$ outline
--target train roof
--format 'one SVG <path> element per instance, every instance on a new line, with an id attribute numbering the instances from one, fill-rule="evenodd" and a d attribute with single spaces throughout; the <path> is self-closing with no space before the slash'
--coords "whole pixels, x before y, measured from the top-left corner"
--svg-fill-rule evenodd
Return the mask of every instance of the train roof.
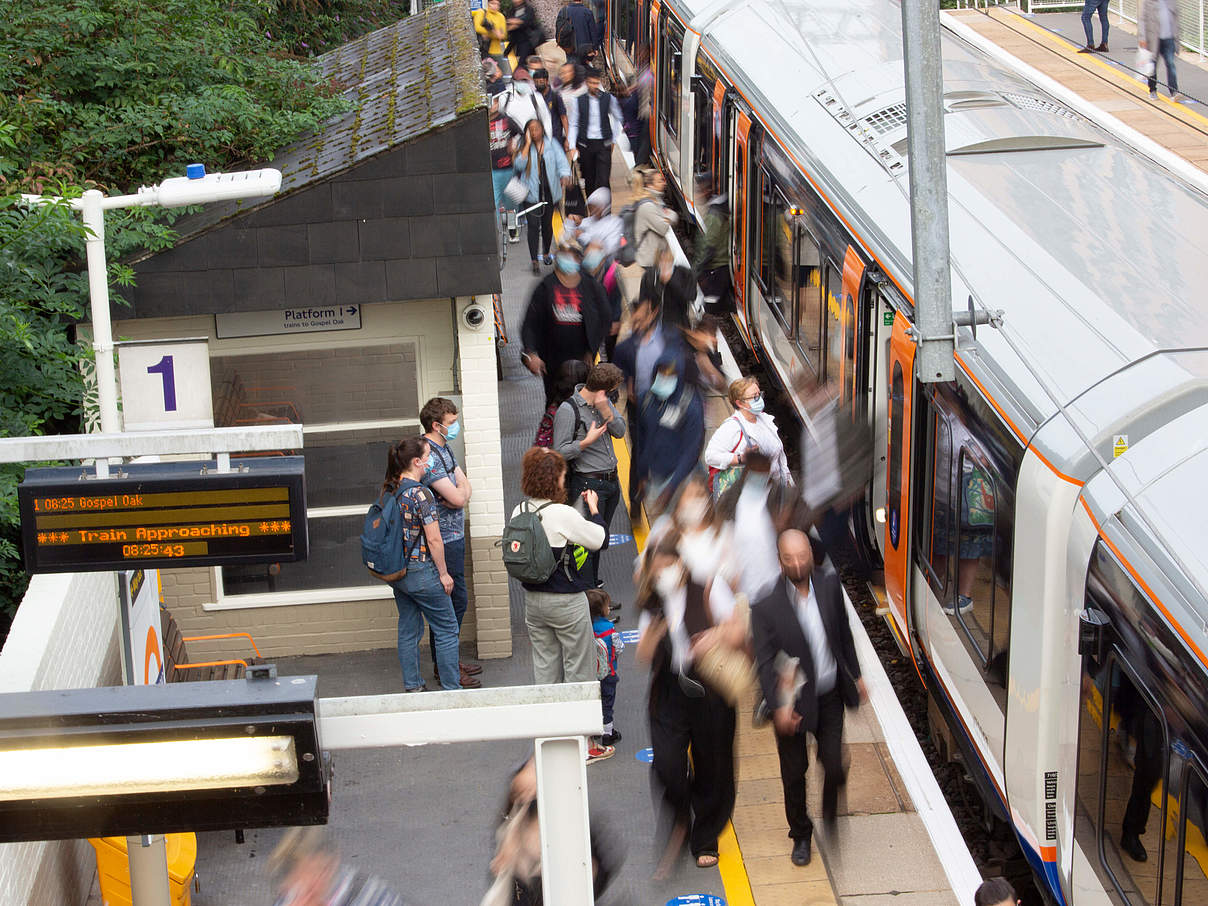
<path id="1" fill-rule="evenodd" d="M 958 308 L 971 296 L 978 306 L 1004 312 L 1001 330 L 980 329 L 976 344 L 965 330 L 957 354 L 973 374 L 993 391 L 1007 419 L 1063 473 L 1087 484 L 1089 503 L 1169 574 L 1182 576 L 1186 600 L 1205 602 L 1208 489 L 1208 356 L 1184 351 L 1208 346 L 1208 323 L 1201 298 L 1208 281 L 1208 197 L 1123 141 L 946 29 L 942 37 L 953 303 Z M 909 190 L 900 7 L 880 0 L 741 0 L 737 3 L 671 1 L 701 34 L 704 49 L 732 76 L 777 138 L 905 292 L 912 292 Z M 1121 455 L 1118 444 L 1122 436 L 1132 441 Z"/>

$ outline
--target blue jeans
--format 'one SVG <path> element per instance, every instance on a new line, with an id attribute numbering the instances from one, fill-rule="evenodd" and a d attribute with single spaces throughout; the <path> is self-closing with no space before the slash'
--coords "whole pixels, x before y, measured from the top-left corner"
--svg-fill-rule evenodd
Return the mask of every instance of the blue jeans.
<path id="1" fill-rule="evenodd" d="M 444 541 L 444 554 L 447 571 L 453 579 L 454 587 L 450 596 L 459 632 L 468 608 L 468 596 L 465 578 L 465 536 L 459 539 Z M 430 626 L 429 639 L 431 652 L 434 664 L 438 664 L 436 650 L 436 637 Z"/>
<path id="2" fill-rule="evenodd" d="M 492 174 L 495 208 L 496 212 L 502 206 L 510 210 L 515 208 L 504 196 L 504 190 L 510 181 L 515 172 L 511 167 L 504 169 L 496 169 L 492 170 Z"/>
<path id="3" fill-rule="evenodd" d="M 422 637 L 423 619 L 427 620 L 436 637 L 436 662 L 441 674 L 442 688 L 449 690 L 460 689 L 460 674 L 458 660 L 459 628 L 450 597 L 444 591 L 434 564 L 429 561 L 420 563 L 413 562 L 403 578 L 391 584 L 399 614 L 398 629 L 398 652 L 405 689 L 416 689 L 423 685 L 419 661 L 418 644 Z"/>
<path id="4" fill-rule="evenodd" d="M 1084 0 L 1084 6 L 1081 17 L 1086 37 L 1086 46 L 1091 47 L 1096 46 L 1093 36 L 1092 18 L 1097 10 L 1102 28 L 1101 44 L 1107 45 L 1109 28 L 1108 15 L 1109 0 Z"/>
<path id="5" fill-rule="evenodd" d="M 1155 92 L 1157 88 L 1157 63 L 1156 58 L 1160 57 L 1165 63 L 1168 87 L 1171 95 L 1178 93 L 1178 84 L 1174 61 L 1177 47 L 1175 38 L 1161 38 L 1155 59 L 1153 75 L 1148 78 L 1148 87 L 1150 92 Z"/>

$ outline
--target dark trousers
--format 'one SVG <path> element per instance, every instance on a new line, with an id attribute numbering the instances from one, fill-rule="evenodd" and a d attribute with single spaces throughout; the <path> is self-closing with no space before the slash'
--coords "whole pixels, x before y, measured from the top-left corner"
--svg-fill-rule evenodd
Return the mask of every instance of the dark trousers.
<path id="1" fill-rule="evenodd" d="M 1096 46 L 1093 37 L 1092 19 L 1097 11 L 1101 25 L 1101 44 L 1107 45 L 1109 29 L 1108 12 L 1109 0 L 1084 0 L 1084 6 L 1081 17 L 1086 37 L 1086 47 Z"/>
<path id="2" fill-rule="evenodd" d="M 593 584 L 599 579 L 599 554 L 609 546 L 608 534 L 613 516 L 621 499 L 620 483 L 617 479 L 603 479 L 571 471 L 568 489 L 568 504 L 575 505 L 583 491 L 590 489 L 598 494 L 598 510 L 603 518 L 606 530 L 605 539 L 600 551 L 588 552 L 587 560 L 579 575 Z"/>
<path id="3" fill-rule="evenodd" d="M 631 521 L 635 521 L 643 503 L 643 495 L 639 487 L 643 477 L 639 472 L 637 465 L 641 460 L 640 448 L 642 440 L 642 435 L 640 421 L 640 410 L 636 401 L 627 400 L 626 414 L 627 430 L 629 435 L 631 459 L 628 484 Z"/>
<path id="4" fill-rule="evenodd" d="M 822 803 L 824 820 L 832 820 L 837 812 L 838 794 L 847 780 L 842 755 L 842 739 L 844 716 L 844 707 L 841 695 L 833 689 L 818 700 L 818 725 L 814 734 L 817 742 L 817 753 L 825 773 L 824 777 Z M 807 812 L 806 773 L 809 764 L 806 732 L 799 732 L 791 736 L 776 736 L 786 815 L 789 826 L 789 836 L 795 840 L 811 840 L 814 825 Z"/>
<path id="5" fill-rule="evenodd" d="M 463 622 L 464 616 L 468 608 L 468 596 L 465 575 L 465 538 L 444 542 L 444 555 L 447 569 L 454 582 L 453 590 L 450 595 L 459 631 Z M 429 642 L 434 666 L 436 661 L 435 635 L 429 626 Z"/>
<path id="6" fill-rule="evenodd" d="M 527 238 L 530 256 L 533 261 L 538 261 L 538 238 L 540 233 L 542 254 L 548 255 L 551 247 L 552 239 L 552 227 L 553 205 L 546 204 L 536 210 L 526 214 L 527 226 Z"/>
<path id="7" fill-rule="evenodd" d="M 610 725 L 613 721 L 616 692 L 619 678 L 616 674 L 600 679 L 603 724 Z"/>
<path id="8" fill-rule="evenodd" d="M 690 825 L 688 839 L 692 855 L 717 852 L 718 836 L 732 816 L 735 799 L 735 785 L 733 749 L 736 720 L 734 709 L 707 689 L 701 697 L 690 697 L 683 691 L 675 674 L 665 668 L 652 677 L 649 715 L 656 802 L 660 798 L 675 820 Z M 691 750 L 691 767 L 689 763 L 689 746 Z"/>
<path id="9" fill-rule="evenodd" d="M 1156 91 L 1158 86 L 1157 75 L 1157 59 L 1161 58 L 1164 63 L 1167 76 L 1167 86 L 1172 96 L 1178 92 L 1178 82 L 1175 68 L 1176 38 L 1160 38 L 1158 47 L 1154 62 L 1154 73 L 1148 79 L 1148 88 L 1150 92 Z"/>
<path id="10" fill-rule="evenodd" d="M 579 138 L 578 145 L 580 170 L 585 183 L 585 192 L 589 197 L 598 187 L 610 188 L 612 153 L 612 144 L 599 139 L 587 139 Z"/>

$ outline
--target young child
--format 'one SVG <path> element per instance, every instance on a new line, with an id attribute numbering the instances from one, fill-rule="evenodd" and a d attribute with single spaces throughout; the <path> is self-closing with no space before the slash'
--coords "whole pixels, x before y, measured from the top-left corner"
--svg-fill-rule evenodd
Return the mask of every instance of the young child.
<path id="1" fill-rule="evenodd" d="M 601 589 L 590 589 L 585 592 L 589 605 L 595 638 L 604 640 L 609 652 L 609 675 L 600 680 L 603 718 L 603 734 L 600 742 L 605 746 L 613 746 L 623 738 L 613 723 L 613 714 L 618 680 L 617 669 L 618 656 L 625 646 L 621 635 L 609 618 L 611 603 L 609 595 Z"/>

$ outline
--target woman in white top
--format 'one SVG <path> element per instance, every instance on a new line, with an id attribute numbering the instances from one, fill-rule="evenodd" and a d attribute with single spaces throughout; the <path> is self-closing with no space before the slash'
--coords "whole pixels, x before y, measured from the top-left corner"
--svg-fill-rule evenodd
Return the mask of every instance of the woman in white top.
<path id="1" fill-rule="evenodd" d="M 585 490 L 581 496 L 589 512 L 586 517 L 566 502 L 566 464 L 563 456 L 550 449 L 534 446 L 523 456 L 522 489 L 528 499 L 513 510 L 514 517 L 526 504 L 531 511 L 540 508 L 539 517 L 548 541 L 559 564 L 549 579 L 539 584 L 522 583 L 525 590 L 525 618 L 532 646 L 534 682 L 538 684 L 596 681 L 595 643 L 588 603 L 584 591 L 590 586 L 579 576 L 573 552 L 575 545 L 590 551 L 599 550 L 607 535 L 599 507 L 595 491 Z"/>
<path id="2" fill-rule="evenodd" d="M 736 579 L 742 575 L 742 564 L 732 546 L 732 526 L 717 516 L 704 475 L 698 470 L 689 476 L 681 485 L 672 506 L 653 523 L 643 553 L 653 552 L 657 548 L 661 539 L 672 533 L 679 532 L 680 538 L 678 549 L 682 560 L 695 580 L 704 584 L 716 576 L 732 587 L 737 588 Z M 644 568 L 646 562 L 639 557 L 639 569 Z"/>
<path id="3" fill-rule="evenodd" d="M 712 469 L 721 470 L 744 464 L 747 451 L 757 449 L 771 461 L 770 479 L 785 485 L 793 485 L 794 481 L 788 466 L 785 450 L 773 417 L 764 411 L 764 399 L 756 377 L 744 377 L 730 383 L 729 398 L 736 411 L 718 427 L 708 442 L 704 452 L 704 463 Z"/>
<path id="4" fill-rule="evenodd" d="M 642 600 L 637 657 L 652 664 L 648 710 L 654 774 L 661 788 L 664 811 L 660 822 L 669 839 L 655 876 L 667 877 L 686 837 L 698 867 L 711 867 L 718 862 L 718 835 L 731 818 L 735 797 L 733 748 L 736 710 L 697 677 L 692 667 L 698 654 L 717 645 L 738 649 L 746 644 L 745 625 L 735 617 L 735 598 L 729 586 L 721 577 L 698 583 L 680 554 L 681 536 L 672 529 L 651 550 Z"/>

